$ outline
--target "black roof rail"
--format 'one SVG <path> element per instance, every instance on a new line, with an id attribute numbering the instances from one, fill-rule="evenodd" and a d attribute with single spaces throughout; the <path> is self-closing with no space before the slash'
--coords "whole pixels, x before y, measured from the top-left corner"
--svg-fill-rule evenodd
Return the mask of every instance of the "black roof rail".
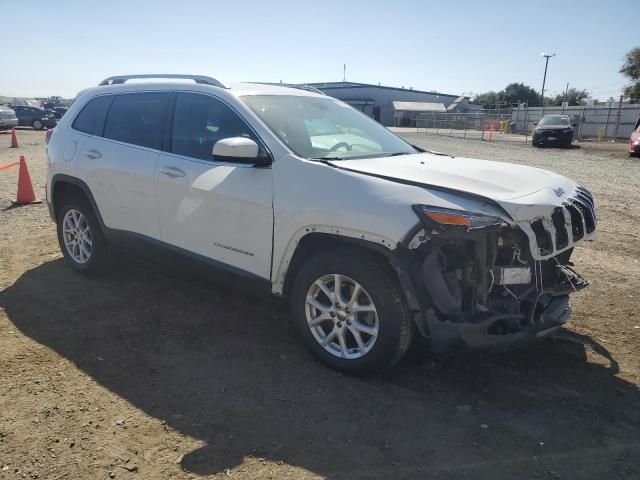
<path id="1" fill-rule="evenodd" d="M 122 84 L 131 79 L 152 79 L 156 78 L 163 79 L 187 79 L 195 81 L 196 83 L 210 85 L 227 89 L 231 87 L 212 77 L 200 75 L 167 74 L 138 74 L 136 75 L 121 75 L 109 77 L 99 83 L 99 86 Z"/>

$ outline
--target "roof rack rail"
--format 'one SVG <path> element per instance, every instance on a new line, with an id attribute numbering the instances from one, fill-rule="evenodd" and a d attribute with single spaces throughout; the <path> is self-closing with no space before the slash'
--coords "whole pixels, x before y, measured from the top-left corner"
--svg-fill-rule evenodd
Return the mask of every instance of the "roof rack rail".
<path id="1" fill-rule="evenodd" d="M 299 89 L 327 96 L 324 92 L 312 86 L 305 84 L 296 84 L 286 83 L 278 82 L 280 83 L 270 82 L 247 82 L 254 84 L 270 85 L 277 86 Z"/>
<path id="2" fill-rule="evenodd" d="M 196 75 L 170 74 L 140 74 L 136 75 L 121 75 L 109 77 L 99 83 L 99 86 L 122 84 L 131 79 L 150 79 L 154 78 L 173 79 L 189 79 L 201 84 L 205 84 L 215 86 L 222 88 L 229 89 L 230 87 L 222 82 L 214 78 L 208 76 Z"/>

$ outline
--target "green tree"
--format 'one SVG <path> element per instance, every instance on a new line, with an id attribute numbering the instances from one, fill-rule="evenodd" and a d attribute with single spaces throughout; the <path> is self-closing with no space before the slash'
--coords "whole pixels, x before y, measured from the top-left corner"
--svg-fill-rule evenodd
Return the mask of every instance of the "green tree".
<path id="1" fill-rule="evenodd" d="M 499 101 L 499 94 L 494 91 L 483 92 L 485 93 L 476 94 L 473 100 L 481 105 L 485 108 L 489 108 L 494 107 Z"/>
<path id="2" fill-rule="evenodd" d="M 527 102 L 531 106 L 540 105 L 540 96 L 532 87 L 524 85 L 523 83 L 512 83 L 507 85 L 501 93 L 501 98 L 502 102 L 511 104 L 514 103 L 522 103 Z"/>
<path id="3" fill-rule="evenodd" d="M 491 91 L 486 92 L 475 95 L 474 101 L 481 104 L 486 108 L 495 108 L 497 104 L 503 104 L 526 103 L 530 106 L 540 106 L 540 95 L 531 87 L 527 86 L 522 83 L 511 83 L 499 92 Z"/>
<path id="4" fill-rule="evenodd" d="M 629 79 L 632 82 L 623 89 L 623 93 L 626 98 L 633 102 L 640 101 L 640 47 L 634 47 L 625 56 L 625 60 L 619 72 Z"/>
<path id="5" fill-rule="evenodd" d="M 570 106 L 584 105 L 586 104 L 586 100 L 589 96 L 589 92 L 586 90 L 581 90 L 574 88 L 570 88 L 565 95 L 564 92 L 556 95 L 550 99 L 550 103 L 545 100 L 545 105 L 557 106 L 561 106 L 563 102 L 568 101 Z"/>

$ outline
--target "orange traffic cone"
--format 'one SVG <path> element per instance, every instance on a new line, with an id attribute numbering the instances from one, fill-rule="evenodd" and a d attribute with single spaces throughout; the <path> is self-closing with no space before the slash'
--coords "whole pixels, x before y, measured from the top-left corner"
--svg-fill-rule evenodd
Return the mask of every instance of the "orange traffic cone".
<path id="1" fill-rule="evenodd" d="M 17 205 L 38 203 L 42 203 L 35 195 L 26 162 L 24 156 L 20 156 L 19 173 L 18 182 L 17 197 L 13 204 Z"/>
<path id="2" fill-rule="evenodd" d="M 18 148 L 17 136 L 16 135 L 15 128 L 12 128 L 11 133 L 11 147 L 9 148 Z"/>

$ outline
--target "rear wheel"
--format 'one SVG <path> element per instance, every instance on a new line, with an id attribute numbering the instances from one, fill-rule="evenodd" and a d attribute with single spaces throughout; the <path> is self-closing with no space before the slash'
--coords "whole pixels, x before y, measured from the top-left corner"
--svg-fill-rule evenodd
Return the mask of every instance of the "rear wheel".
<path id="1" fill-rule="evenodd" d="M 32 123 L 32 127 L 36 130 L 42 130 L 44 127 L 42 121 L 38 120 L 34 120 Z"/>
<path id="2" fill-rule="evenodd" d="M 60 248 L 67 262 L 74 270 L 87 275 L 97 274 L 105 269 L 108 254 L 107 244 L 93 210 L 85 199 L 79 196 L 71 196 L 63 200 L 57 214 L 57 231 Z"/>
<path id="3" fill-rule="evenodd" d="M 294 324 L 305 344 L 316 357 L 331 368 L 353 375 L 364 375 L 390 368 L 400 360 L 409 347 L 413 326 L 398 281 L 390 267 L 376 257 L 350 249 L 338 249 L 319 254 L 303 266 L 296 277 L 291 296 L 291 307 Z"/>

